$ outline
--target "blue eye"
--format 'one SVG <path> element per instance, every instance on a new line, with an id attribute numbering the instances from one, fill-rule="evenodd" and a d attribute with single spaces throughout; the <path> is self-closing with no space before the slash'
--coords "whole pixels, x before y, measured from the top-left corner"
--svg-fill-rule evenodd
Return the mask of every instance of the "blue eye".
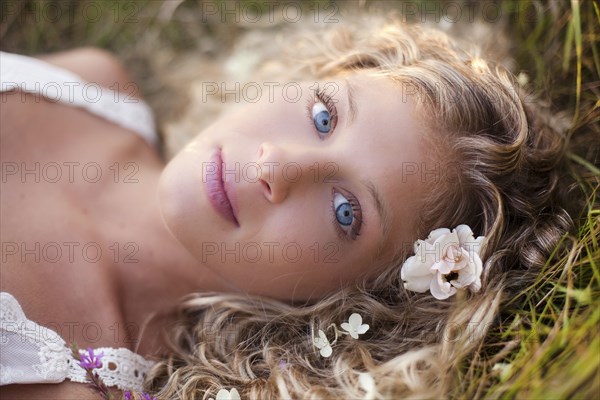
<path id="1" fill-rule="evenodd" d="M 314 127 L 319 139 L 324 140 L 328 138 L 336 128 L 337 120 L 337 111 L 333 97 L 322 90 L 317 87 L 314 91 L 314 95 L 309 98 L 306 110 L 309 121 Z"/>
<path id="2" fill-rule="evenodd" d="M 352 205 L 344 196 L 339 193 L 335 193 L 333 201 L 335 212 L 336 219 L 338 223 L 344 226 L 350 226 L 352 223 L 354 218 Z"/>
<path id="3" fill-rule="evenodd" d="M 340 239 L 346 240 L 350 239 L 355 240 L 360 234 L 362 223 L 362 212 L 359 202 L 353 194 L 340 188 L 332 188 L 332 213 L 333 215 L 332 222 L 337 232 Z"/>
<path id="4" fill-rule="evenodd" d="M 324 104 L 320 102 L 316 102 L 312 107 L 311 112 L 313 122 L 318 132 L 323 133 L 329 133 L 332 128 L 332 118 L 327 108 Z"/>

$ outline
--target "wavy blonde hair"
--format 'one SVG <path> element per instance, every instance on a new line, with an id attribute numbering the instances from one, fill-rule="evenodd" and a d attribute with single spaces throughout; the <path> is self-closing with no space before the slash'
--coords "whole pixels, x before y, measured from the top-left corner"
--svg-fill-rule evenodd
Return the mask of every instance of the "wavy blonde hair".
<path id="1" fill-rule="evenodd" d="M 310 32 L 297 28 L 278 44 L 288 56 L 263 64 L 268 71 L 286 71 L 289 78 L 325 79 L 358 71 L 390 77 L 405 94 L 410 92 L 428 130 L 428 140 L 434 150 L 431 155 L 445 175 L 431 183 L 431 191 L 423 200 L 418 236 L 423 237 L 434 228 L 469 224 L 475 233 L 489 238 L 481 256 L 485 262 L 481 291 L 475 294 L 460 292 L 450 300 L 438 301 L 428 294 L 406 292 L 400 278 L 400 268 L 407 254 L 400 252 L 376 279 L 364 280 L 311 304 L 291 305 L 272 299 L 231 294 L 205 293 L 188 296 L 173 315 L 165 336 L 169 349 L 147 378 L 145 388 L 162 399 L 209 399 L 222 388 L 237 388 L 243 399 L 292 398 L 312 399 L 331 398 L 439 398 L 449 394 L 456 371 L 462 360 L 481 346 L 487 331 L 495 322 L 503 301 L 516 295 L 530 283 L 564 234 L 575 226 L 566 207 L 569 185 L 565 184 L 566 125 L 526 94 L 507 70 L 482 59 L 475 47 L 466 50 L 438 29 L 404 25 L 396 20 L 372 16 Z M 330 358 L 322 358 L 313 344 L 313 333 L 334 324 L 338 325 L 357 311 L 371 328 L 357 340 L 347 337 L 338 338 Z M 361 372 L 368 372 L 374 379 L 375 391 L 367 394 L 358 381 Z"/>

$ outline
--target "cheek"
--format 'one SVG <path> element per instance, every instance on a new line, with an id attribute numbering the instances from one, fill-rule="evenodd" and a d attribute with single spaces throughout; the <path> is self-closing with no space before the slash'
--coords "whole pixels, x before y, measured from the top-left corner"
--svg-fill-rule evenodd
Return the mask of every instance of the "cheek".
<path id="1" fill-rule="evenodd" d="M 287 244 L 293 245 L 297 244 L 305 248 L 336 239 L 331 233 L 331 228 L 325 212 L 323 212 L 323 204 L 316 195 L 296 196 L 292 193 L 286 204 L 268 215 L 264 223 L 263 232 L 279 243 L 283 246 Z"/>
<path id="2" fill-rule="evenodd" d="M 220 136 L 221 139 L 228 139 L 239 140 L 241 136 L 249 137 L 263 141 L 275 141 L 284 138 L 294 138 L 303 131 L 308 124 L 305 114 L 304 103 L 304 99 L 294 102 L 288 101 L 281 97 L 275 96 L 273 101 L 269 101 L 269 97 L 268 93 L 264 93 L 259 102 L 243 106 L 234 112 L 226 116 L 219 127 L 221 131 Z"/>
<path id="3" fill-rule="evenodd" d="M 341 281 L 352 276 L 350 263 L 351 259 L 345 254 L 346 250 L 339 241 L 332 237 L 326 224 L 321 224 L 306 225 L 303 229 L 298 228 L 286 234 L 285 239 L 276 241 L 275 254 L 278 258 L 276 263 L 272 264 L 278 274 L 282 275 L 291 274 L 296 284 L 311 288 L 321 287 L 328 288 L 335 286 Z"/>
<path id="4" fill-rule="evenodd" d="M 316 283 L 335 284 L 343 280 L 350 279 L 365 271 L 369 260 L 368 248 L 373 247 L 351 243 L 345 243 L 341 241 L 332 225 L 328 199 L 316 197 L 312 202 L 309 196 L 300 198 L 289 206 L 273 215 L 269 216 L 260 232 L 260 240 L 275 243 L 275 254 L 277 261 L 271 265 L 284 273 L 295 271 L 300 271 Z"/>

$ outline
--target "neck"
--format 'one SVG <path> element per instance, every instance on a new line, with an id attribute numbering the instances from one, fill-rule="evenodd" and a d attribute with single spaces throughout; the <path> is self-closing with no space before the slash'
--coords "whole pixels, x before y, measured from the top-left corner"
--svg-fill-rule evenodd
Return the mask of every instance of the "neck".
<path id="1" fill-rule="evenodd" d="M 128 233 L 139 239 L 134 243 L 128 241 L 129 247 L 121 245 L 123 255 L 113 274 L 113 281 L 124 322 L 131 328 L 125 334 L 130 334 L 129 340 L 134 343 L 133 348 L 141 354 L 148 354 L 157 350 L 161 345 L 158 340 L 161 325 L 158 320 L 144 327 L 153 313 L 167 313 L 175 308 L 183 296 L 194 293 L 213 291 L 222 292 L 232 292 L 233 290 L 225 281 L 194 258 L 170 233 L 163 222 L 160 213 L 158 198 L 154 187 L 143 202 L 133 202 L 132 206 L 133 232 Z M 125 259 L 127 254 L 131 255 L 131 260 Z M 134 249 L 138 252 L 133 254 Z"/>

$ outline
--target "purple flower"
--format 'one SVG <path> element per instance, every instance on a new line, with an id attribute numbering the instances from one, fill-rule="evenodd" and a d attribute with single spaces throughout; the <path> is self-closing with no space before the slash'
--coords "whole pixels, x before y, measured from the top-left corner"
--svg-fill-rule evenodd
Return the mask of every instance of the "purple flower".
<path id="1" fill-rule="evenodd" d="M 87 355 L 85 349 L 80 355 L 80 360 L 79 365 L 86 370 L 90 370 L 96 368 L 101 368 L 102 364 L 101 360 L 103 356 L 102 352 L 95 354 L 92 348 L 87 348 Z"/>
<path id="2" fill-rule="evenodd" d="M 279 367 L 281 370 L 285 370 L 286 368 L 288 363 L 284 360 L 280 360 L 279 365 Z"/>
<path id="3" fill-rule="evenodd" d="M 151 395 L 144 392 L 139 392 L 140 395 L 144 397 L 140 398 L 143 400 L 157 400 L 156 398 L 151 396 Z M 131 391 L 128 390 L 123 393 L 124 395 L 124 400 L 135 400 Z"/>

